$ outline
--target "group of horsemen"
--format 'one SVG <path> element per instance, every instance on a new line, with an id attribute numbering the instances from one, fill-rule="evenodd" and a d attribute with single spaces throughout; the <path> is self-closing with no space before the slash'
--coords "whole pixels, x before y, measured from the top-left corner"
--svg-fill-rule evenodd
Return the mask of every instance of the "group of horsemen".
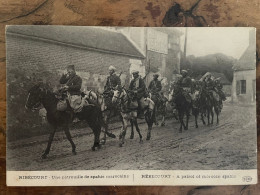
<path id="1" fill-rule="evenodd" d="M 176 87 L 181 90 L 182 93 L 186 100 L 191 103 L 192 99 L 192 95 L 194 91 L 204 89 L 212 98 L 216 98 L 216 100 L 222 108 L 222 103 L 226 98 L 224 93 L 222 90 L 223 86 L 220 81 L 220 78 L 213 79 L 211 74 L 209 72 L 205 75 L 198 81 L 191 79 L 186 70 L 181 70 L 181 77 L 177 81 L 173 83 L 173 87 Z M 131 102 L 137 102 L 138 104 L 137 111 L 142 114 L 142 99 L 149 97 L 149 93 L 159 101 L 157 102 L 164 101 L 164 97 L 162 91 L 162 85 L 158 74 L 154 74 L 152 80 L 147 89 L 144 79 L 140 76 L 138 71 L 133 71 L 132 73 L 133 77 L 128 88 L 127 92 L 129 95 L 129 107 Z M 60 84 L 65 85 L 61 88 L 67 91 L 68 96 L 67 98 L 69 102 L 71 107 L 75 112 L 79 112 L 85 103 L 82 104 L 82 99 L 87 100 L 86 98 L 82 97 L 81 87 L 82 83 L 82 79 L 76 73 L 74 65 L 69 65 L 67 68 L 67 72 L 61 76 L 60 80 Z M 113 66 L 109 66 L 109 75 L 105 84 L 103 93 L 106 106 L 109 109 L 115 106 L 112 104 L 113 90 L 122 88 L 120 76 L 116 75 L 116 68 Z"/>

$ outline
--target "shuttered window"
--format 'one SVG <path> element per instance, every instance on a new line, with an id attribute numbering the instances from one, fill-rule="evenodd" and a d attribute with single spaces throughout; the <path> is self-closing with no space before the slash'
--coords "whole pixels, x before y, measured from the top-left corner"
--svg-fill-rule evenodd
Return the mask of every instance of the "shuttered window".
<path id="1" fill-rule="evenodd" d="M 240 93 L 241 91 L 241 94 L 246 94 L 246 80 L 241 80 L 240 83 L 241 89 Z"/>

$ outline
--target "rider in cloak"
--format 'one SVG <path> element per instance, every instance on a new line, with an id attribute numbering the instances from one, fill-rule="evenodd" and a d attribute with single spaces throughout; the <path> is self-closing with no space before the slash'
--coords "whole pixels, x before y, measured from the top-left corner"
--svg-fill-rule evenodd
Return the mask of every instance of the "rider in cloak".
<path id="1" fill-rule="evenodd" d="M 192 82 L 191 78 L 188 76 L 188 72 L 186 70 L 182 70 L 181 73 L 182 77 L 178 80 L 177 84 L 182 90 L 184 96 L 187 101 L 191 103 L 191 98 L 190 93 L 191 95 Z"/>
<path id="2" fill-rule="evenodd" d="M 160 93 L 162 89 L 162 86 L 161 81 L 158 80 L 159 74 L 155 74 L 153 75 L 153 79 L 150 83 L 148 89 L 150 91 L 152 95 L 156 97 L 158 101 L 161 101 L 162 97 L 161 99 L 161 95 Z"/>
<path id="3" fill-rule="evenodd" d="M 138 114 L 139 116 L 142 112 L 141 111 L 143 107 L 141 101 L 141 99 L 147 96 L 146 91 L 146 86 L 144 81 L 139 75 L 139 71 L 133 71 L 132 74 L 133 74 L 133 78 L 130 83 L 129 88 L 130 93 L 133 94 L 131 96 L 132 101 L 137 101 L 138 105 Z"/>
<path id="4" fill-rule="evenodd" d="M 74 65 L 71 65 L 67 66 L 67 71 L 65 75 L 64 73 L 60 79 L 60 84 L 64 84 L 64 86 L 62 89 L 67 91 L 68 93 L 68 100 L 70 104 L 70 105 L 74 112 L 80 112 L 82 109 L 84 104 L 81 98 L 81 91 L 80 91 L 82 83 L 82 79 L 76 74 Z"/>
<path id="5" fill-rule="evenodd" d="M 109 76 L 107 78 L 106 85 L 105 83 L 104 90 L 104 94 L 103 92 L 105 99 L 105 103 L 107 107 L 108 107 L 112 106 L 112 102 L 113 92 L 117 86 L 120 90 L 121 86 L 121 82 L 120 77 L 116 75 L 116 68 L 114 66 L 110 66 L 109 69 Z"/>

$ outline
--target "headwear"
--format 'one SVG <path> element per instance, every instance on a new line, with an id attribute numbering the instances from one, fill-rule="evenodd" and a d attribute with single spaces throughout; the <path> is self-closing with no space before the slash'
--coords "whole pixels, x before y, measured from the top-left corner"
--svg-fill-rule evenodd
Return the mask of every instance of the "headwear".
<path id="1" fill-rule="evenodd" d="M 111 65 L 110 67 L 109 65 L 109 70 L 114 70 L 115 72 L 116 68 L 115 67 Z"/>
<path id="2" fill-rule="evenodd" d="M 159 76 L 160 75 L 156 73 L 152 76 L 158 78 Z"/>
<path id="3" fill-rule="evenodd" d="M 184 78 L 186 76 L 188 75 L 188 71 L 184 70 L 182 70 L 181 72 L 181 76 L 182 74 Z"/>
<path id="4" fill-rule="evenodd" d="M 75 70 L 75 66 L 73 65 L 69 65 L 68 64 L 67 69 L 70 69 Z"/>
<path id="5" fill-rule="evenodd" d="M 131 72 L 133 73 L 131 74 L 139 74 L 139 71 L 135 70 Z"/>
<path id="6" fill-rule="evenodd" d="M 206 76 L 211 76 L 211 74 L 212 73 L 208 72 L 203 76 L 208 77 Z"/>

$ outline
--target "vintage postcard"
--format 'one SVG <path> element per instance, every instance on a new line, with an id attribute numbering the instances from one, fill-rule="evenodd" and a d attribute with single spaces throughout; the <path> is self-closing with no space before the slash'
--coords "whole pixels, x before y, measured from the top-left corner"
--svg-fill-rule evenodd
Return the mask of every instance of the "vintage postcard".
<path id="1" fill-rule="evenodd" d="M 257 141 L 256 116 L 256 28 L 218 28 L 122 27 L 46 26 L 14 26 L 6 26 L 7 89 L 7 186 L 19 186 L 132 185 L 245 185 L 257 183 Z"/>

